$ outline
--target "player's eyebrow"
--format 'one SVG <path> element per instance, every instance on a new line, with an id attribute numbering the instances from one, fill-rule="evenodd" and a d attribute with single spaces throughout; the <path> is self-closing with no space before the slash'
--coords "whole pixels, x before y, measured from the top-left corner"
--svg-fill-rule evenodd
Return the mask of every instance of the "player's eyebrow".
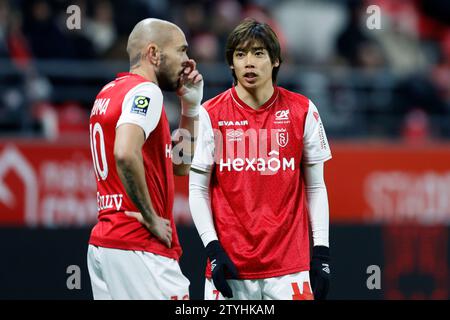
<path id="1" fill-rule="evenodd" d="M 251 50 L 254 51 L 258 51 L 263 50 L 266 48 L 264 47 L 252 47 Z"/>
<path id="2" fill-rule="evenodd" d="M 235 51 L 244 52 L 251 50 L 253 52 L 263 50 L 267 48 L 261 46 L 257 47 L 256 46 L 254 47 L 249 47 L 251 48 L 245 47 L 237 47 L 235 50 Z"/>

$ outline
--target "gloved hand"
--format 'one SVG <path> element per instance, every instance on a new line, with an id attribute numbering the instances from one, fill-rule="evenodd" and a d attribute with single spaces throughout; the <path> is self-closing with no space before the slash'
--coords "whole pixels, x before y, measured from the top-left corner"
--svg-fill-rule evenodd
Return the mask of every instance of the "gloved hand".
<path id="1" fill-rule="evenodd" d="M 191 59 L 186 62 L 184 67 L 183 72 L 180 78 L 180 85 L 177 90 L 177 94 L 181 101 L 182 115 L 189 117 L 194 117 L 198 115 L 201 102 L 203 95 L 203 88 L 204 82 L 202 76 L 196 68 L 196 64 L 194 60 Z"/>
<path id="2" fill-rule="evenodd" d="M 212 240 L 206 247 L 206 253 L 210 260 L 211 264 L 212 278 L 216 289 L 220 291 L 224 297 L 230 298 L 234 297 L 232 291 L 226 280 L 225 273 L 227 272 L 233 278 L 237 278 L 238 274 L 237 270 L 234 264 L 230 259 L 223 249 L 218 240 Z"/>
<path id="3" fill-rule="evenodd" d="M 310 272 L 310 276 L 311 284 L 315 300 L 325 300 L 329 290 L 330 276 L 330 261 L 329 248 L 324 246 L 313 246 L 313 252 L 311 261 Z"/>

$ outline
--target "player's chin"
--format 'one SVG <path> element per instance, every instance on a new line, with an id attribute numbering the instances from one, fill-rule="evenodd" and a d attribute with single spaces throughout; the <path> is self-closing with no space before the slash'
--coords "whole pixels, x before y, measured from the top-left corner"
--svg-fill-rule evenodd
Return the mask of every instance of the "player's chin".
<path id="1" fill-rule="evenodd" d="M 239 81 L 242 86 L 249 89 L 252 88 L 254 88 L 258 86 L 258 81 L 254 80 L 255 81 L 246 81 L 248 80 L 244 78 Z"/>

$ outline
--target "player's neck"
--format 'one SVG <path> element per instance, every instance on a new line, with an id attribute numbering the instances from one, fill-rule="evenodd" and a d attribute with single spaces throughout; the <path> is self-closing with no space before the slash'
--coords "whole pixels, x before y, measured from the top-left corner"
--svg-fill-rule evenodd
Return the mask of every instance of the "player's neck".
<path id="1" fill-rule="evenodd" d="M 130 73 L 136 74 L 148 80 L 157 84 L 158 84 L 158 82 L 154 71 L 143 67 L 137 67 L 139 68 L 134 68 L 130 69 Z"/>
<path id="2" fill-rule="evenodd" d="M 273 82 L 269 81 L 261 87 L 253 88 L 247 88 L 243 86 L 239 83 L 236 85 L 235 89 L 239 98 L 245 103 L 253 109 L 257 110 L 267 102 L 273 94 L 274 90 Z"/>

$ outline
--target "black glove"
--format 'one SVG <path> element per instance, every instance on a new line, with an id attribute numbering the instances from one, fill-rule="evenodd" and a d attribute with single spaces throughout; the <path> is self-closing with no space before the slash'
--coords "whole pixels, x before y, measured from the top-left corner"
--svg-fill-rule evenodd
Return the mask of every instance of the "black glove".
<path id="1" fill-rule="evenodd" d="M 225 274 L 227 271 L 231 278 L 237 278 L 238 273 L 236 268 L 234 264 L 230 259 L 223 249 L 218 240 L 214 240 L 209 243 L 206 247 L 206 252 L 209 258 L 211 263 L 212 278 L 216 289 L 220 291 L 222 295 L 228 298 L 232 298 L 233 294 L 231 289 L 226 280 Z"/>
<path id="2" fill-rule="evenodd" d="M 329 263 L 330 261 L 329 248 L 324 246 L 314 246 L 313 249 L 312 260 L 311 258 L 310 276 L 311 284 L 315 300 L 325 300 L 329 289 L 330 275 L 330 267 Z"/>

